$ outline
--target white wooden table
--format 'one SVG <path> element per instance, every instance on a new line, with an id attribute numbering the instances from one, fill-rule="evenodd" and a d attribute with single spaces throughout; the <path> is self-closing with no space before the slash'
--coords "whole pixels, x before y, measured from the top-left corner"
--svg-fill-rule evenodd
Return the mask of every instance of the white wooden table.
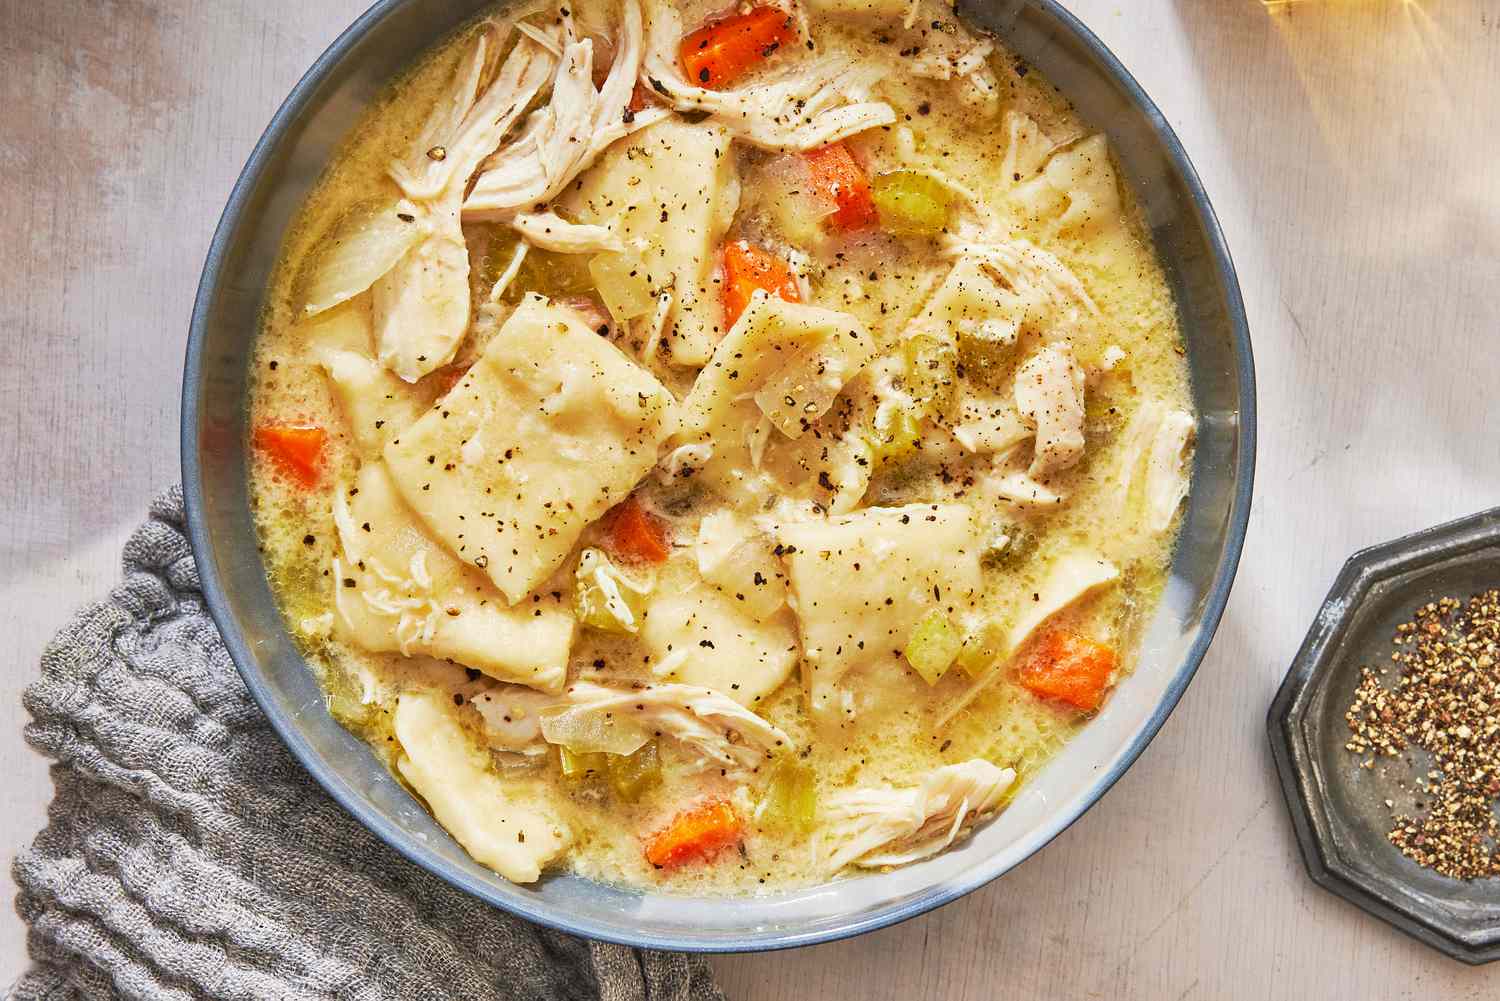
<path id="1" fill-rule="evenodd" d="M 1075 11 L 1106 40 L 1159 103 L 1196 161 L 1228 234 L 1248 302 L 1258 361 L 1262 444 L 1251 534 L 1230 608 L 1197 681 L 1152 747 L 1106 799 L 1035 859 L 986 889 L 926 917 L 849 942 L 775 955 L 715 960 L 731 997 L 852 999 L 1495 998 L 1500 970 L 1464 969 L 1314 887 L 1302 873 L 1263 737 L 1264 710 L 1333 573 L 1352 549 L 1498 503 L 1500 390 L 1500 6 L 1492 0 L 1312 0 L 1270 17 L 1257 0 L 1073 0 Z M 116 578 L 119 547 L 157 489 L 176 480 L 178 380 L 189 311 L 204 251 L 232 181 L 273 109 L 313 58 L 366 1 L 228 0 L 207 6 L 175 0 L 0 0 L 0 534 L 0 634 L 6 641 L 0 700 L 0 850 L 10 856 L 41 826 L 51 787 L 42 762 L 22 744 L 20 693 L 46 640 L 75 606 L 103 593 Z M 0 984 L 26 963 L 19 921 L 0 920 Z"/>

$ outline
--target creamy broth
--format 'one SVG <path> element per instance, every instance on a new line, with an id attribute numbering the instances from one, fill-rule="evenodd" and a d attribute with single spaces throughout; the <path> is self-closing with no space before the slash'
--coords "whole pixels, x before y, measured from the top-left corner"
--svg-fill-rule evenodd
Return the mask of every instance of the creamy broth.
<path id="1" fill-rule="evenodd" d="M 390 168 L 462 158 L 427 123 L 476 64 L 480 93 L 516 40 L 506 7 L 436 48 L 374 103 L 300 213 L 270 289 L 252 377 L 252 503 L 271 586 L 335 717 L 361 736 L 477 858 L 517 880 L 554 870 L 685 892 L 756 893 L 916 859 L 983 824 L 1078 729 L 1126 674 L 1163 587 L 1190 460 L 1192 409 L 1174 303 L 1129 188 L 1099 135 L 1044 78 L 942 7 L 901 4 L 824 0 L 785 20 L 791 38 L 723 91 L 749 91 L 818 58 L 874 67 L 869 84 L 840 103 L 888 108 L 878 123 L 837 139 L 874 197 L 847 210 L 848 174 L 830 187 L 816 164 L 823 146 L 777 148 L 743 119 L 691 106 L 688 81 L 656 81 L 645 67 L 628 117 L 660 118 L 602 146 L 546 204 L 460 212 L 469 306 L 451 348 L 432 334 L 444 309 L 423 300 L 422 342 L 397 344 L 398 274 L 309 316 L 338 249 L 373 211 L 418 216 L 424 233 L 446 225 Z M 529 423 L 559 436 L 527 454 L 586 449 L 557 487 L 573 514 L 530 535 L 504 505 L 440 478 L 446 465 L 476 484 L 523 425 L 487 411 L 520 367 L 569 373 Z M 668 697 L 641 750 L 607 755 L 587 739 L 571 749 L 492 708 L 496 698 L 556 730 L 598 689 L 624 693 L 619 719 L 649 716 L 629 693 Z M 756 296 L 738 319 L 725 313 L 735 246 L 766 255 L 787 270 L 787 296 Z M 595 88 L 621 50 L 616 6 L 586 1 L 569 14 L 578 37 L 594 36 Z M 680 36 L 727 14 L 720 6 L 648 4 L 646 56 L 674 9 Z M 715 803 L 722 847 L 697 852 L 674 819 Z M 310 468 L 299 468 L 263 430 L 321 428 Z M 560 232 L 598 244 L 583 252 L 538 249 L 537 209 L 555 210 Z M 471 816 L 498 804 L 532 837 L 522 852 Z M 626 499 L 667 553 L 641 555 L 616 505 Z M 779 337 L 776 362 L 741 389 L 737 363 Z M 682 708 L 687 683 L 748 720 Z M 529 22 L 567 42 L 556 8 L 531 7 Z M 478 175 L 492 169 L 532 119 L 518 116 Z M 606 406 L 605 388 L 639 397 L 644 417 Z M 533 117 L 552 105 L 552 76 L 529 100 Z M 701 235 L 709 249 L 699 261 L 670 253 Z M 447 426 L 484 411 L 460 443 Z M 678 837 L 682 856 L 659 865 L 663 841 Z M 526 482 L 551 483 L 542 454 Z M 457 188 L 478 205 L 484 177 Z M 696 744 L 674 726 L 712 731 Z M 860 577 L 872 559 L 889 579 Z M 891 820 L 915 808 L 924 824 Z M 473 64 L 481 35 L 491 54 Z"/>

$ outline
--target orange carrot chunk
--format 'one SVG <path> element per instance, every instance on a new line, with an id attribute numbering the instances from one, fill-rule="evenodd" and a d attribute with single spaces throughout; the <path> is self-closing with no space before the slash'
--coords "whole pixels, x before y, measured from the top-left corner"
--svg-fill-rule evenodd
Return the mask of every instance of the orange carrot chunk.
<path id="1" fill-rule="evenodd" d="M 440 395 L 446 396 L 460 383 L 467 374 L 470 366 L 466 365 L 451 365 L 434 372 L 432 377 L 435 383 L 439 388 Z"/>
<path id="2" fill-rule="evenodd" d="M 1036 695 L 1065 702 L 1085 711 L 1098 709 L 1118 663 L 1116 651 L 1111 647 L 1065 629 L 1053 628 L 1035 642 L 1022 664 L 1019 675 L 1021 683 Z"/>
<path id="3" fill-rule="evenodd" d="M 797 35 L 792 16 L 776 6 L 758 6 L 745 13 L 712 21 L 683 37 L 680 46 L 680 58 L 684 72 L 691 83 L 709 89 L 719 89 L 739 78 L 783 47 L 795 42 Z"/>
<path id="4" fill-rule="evenodd" d="M 800 293 L 796 279 L 788 264 L 776 256 L 743 240 L 726 243 L 723 253 L 724 279 L 721 294 L 724 307 L 726 328 L 732 326 L 749 303 L 755 290 L 763 290 L 788 302 L 800 302 Z"/>
<path id="5" fill-rule="evenodd" d="M 649 105 L 654 104 L 655 100 L 649 89 L 638 81 L 633 88 L 631 99 L 626 107 L 631 116 L 626 119 L 627 123 L 633 119 L 633 115 L 643 110 Z"/>
<path id="6" fill-rule="evenodd" d="M 854 230 L 873 224 L 878 219 L 869 177 L 844 143 L 838 142 L 805 153 L 804 157 L 809 166 L 813 187 L 838 207 L 828 218 L 829 224 L 839 230 Z"/>
<path id="7" fill-rule="evenodd" d="M 255 446 L 268 454 L 301 484 L 306 487 L 316 486 L 320 477 L 323 451 L 327 436 L 325 430 L 319 426 L 263 425 L 255 429 L 253 437 Z"/>
<path id="8" fill-rule="evenodd" d="M 647 512 L 633 495 L 614 508 L 607 518 L 607 546 L 614 555 L 627 559 L 655 563 L 665 561 L 670 553 L 665 527 Z"/>
<path id="9" fill-rule="evenodd" d="M 674 866 L 696 858 L 707 858 L 723 848 L 738 841 L 742 834 L 743 822 L 727 800 L 716 799 L 679 814 L 664 828 L 647 839 L 645 847 L 645 858 L 657 868 Z"/>

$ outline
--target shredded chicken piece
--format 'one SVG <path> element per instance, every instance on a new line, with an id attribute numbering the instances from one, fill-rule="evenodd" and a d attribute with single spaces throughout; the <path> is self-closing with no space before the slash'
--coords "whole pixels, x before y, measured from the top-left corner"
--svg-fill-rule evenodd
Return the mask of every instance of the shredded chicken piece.
<path id="1" fill-rule="evenodd" d="M 1170 410 L 1162 417 L 1147 457 L 1145 495 L 1148 524 L 1152 532 L 1159 534 L 1166 530 L 1189 489 L 1187 465 L 1190 441 L 1197 423 L 1190 414 L 1181 410 Z"/>
<path id="2" fill-rule="evenodd" d="M 456 73 L 453 87 L 434 106 L 421 132 L 406 155 L 389 166 L 388 172 L 409 199 L 420 201 L 434 201 L 448 186 L 460 158 L 448 155 L 456 147 L 465 121 L 475 104 L 483 77 L 492 69 L 499 47 L 492 31 L 484 30 Z"/>
<path id="3" fill-rule="evenodd" d="M 683 75 L 676 50 L 684 31 L 676 8 L 662 0 L 647 0 L 645 53 L 642 71 L 644 81 L 679 111 L 705 111 L 743 141 L 773 151 L 802 151 L 819 147 L 868 129 L 890 124 L 897 119 L 892 108 L 884 102 L 870 100 L 870 92 L 883 71 L 876 62 L 862 63 L 846 55 L 815 55 L 794 60 L 781 70 L 742 88 L 718 91 L 695 86 Z"/>
<path id="4" fill-rule="evenodd" d="M 1167 408 L 1157 400 L 1147 400 L 1140 405 L 1124 432 L 1119 461 L 1114 474 L 1119 506 L 1124 509 L 1138 489 L 1145 505 L 1147 531 L 1159 535 L 1167 529 L 1188 489 L 1188 462 L 1191 438 L 1196 428 L 1196 421 L 1185 411 Z"/>
<path id="5" fill-rule="evenodd" d="M 1001 178 L 1008 183 L 1017 184 L 1029 179 L 1043 168 L 1052 147 L 1051 141 L 1032 118 L 1024 113 L 1012 110 L 1005 114 L 1005 127 L 1007 139 L 1005 156 L 1001 166 Z"/>
<path id="6" fill-rule="evenodd" d="M 1082 338 L 1090 328 L 1101 321 L 1100 311 L 1074 273 L 1054 255 L 1024 239 L 975 242 L 950 238 L 945 242 L 944 253 L 955 258 L 971 255 L 1014 290 L 1026 302 L 1026 314 L 1044 317 L 1047 322 L 1042 331 L 1044 340 L 1051 342 L 1062 340 L 1072 341 Z"/>
<path id="7" fill-rule="evenodd" d="M 575 223 L 566 220 L 550 211 L 519 213 L 511 219 L 511 225 L 527 242 L 542 249 L 562 253 L 594 253 L 608 251 L 620 252 L 625 249 L 619 238 L 606 226 Z"/>
<path id="8" fill-rule="evenodd" d="M 666 328 L 667 320 L 675 300 L 672 291 L 662 291 L 657 298 L 657 305 L 650 318 L 642 351 L 642 360 L 649 365 L 656 356 Z"/>
<path id="9" fill-rule="evenodd" d="M 541 710 L 557 703 L 558 696 L 523 686 L 491 682 L 486 679 L 475 683 L 476 690 L 465 695 L 466 702 L 478 712 L 483 722 L 483 735 L 490 746 L 499 750 L 529 755 L 545 753 L 547 746 L 540 729 Z"/>
<path id="10" fill-rule="evenodd" d="M 990 114 L 999 109 L 999 84 L 986 60 L 995 48 L 993 42 L 987 39 L 976 39 L 954 21 L 954 36 L 933 31 L 927 38 L 928 43 L 919 55 L 909 61 L 908 67 L 914 76 L 943 81 L 958 79 L 963 82 L 964 87 L 960 94 L 965 102 Z"/>
<path id="11" fill-rule="evenodd" d="M 554 725 L 578 726 L 594 720 L 639 728 L 641 745 L 652 735 L 668 736 L 700 757 L 701 767 L 721 769 L 733 775 L 746 775 L 775 756 L 797 750 L 789 735 L 715 689 L 679 684 L 657 684 L 623 690 L 581 680 L 567 688 L 561 700 L 566 708 L 544 724 L 544 732 Z"/>
<path id="12" fill-rule="evenodd" d="M 859 788 L 832 793 L 823 803 L 824 830 L 819 831 L 817 853 L 827 871 L 834 872 L 850 864 L 873 867 L 904 865 L 936 854 L 953 843 L 965 826 L 997 808 L 1015 777 L 1014 769 L 1001 768 L 981 758 L 937 768 L 917 788 Z"/>
<path id="13" fill-rule="evenodd" d="M 529 37 L 520 38 L 488 88 L 480 95 L 477 90 L 489 53 L 500 44 L 493 31 L 482 33 L 451 94 L 435 111 L 419 145 L 429 143 L 434 135 L 452 133 L 447 142 L 424 147 L 419 155 L 431 162 L 431 170 L 412 167 L 417 151 L 390 166 L 390 174 L 410 200 L 425 235 L 373 288 L 372 304 L 377 358 L 383 365 L 410 383 L 450 362 L 467 329 L 470 317 L 469 259 L 460 219 L 464 188 L 477 165 L 492 152 L 551 74 L 555 59 Z"/>
<path id="14" fill-rule="evenodd" d="M 499 302 L 504 293 L 518 274 L 527 254 L 530 249 L 530 244 L 523 240 L 518 243 L 509 263 L 497 280 L 489 295 L 489 303 L 495 303 Z"/>
<path id="15" fill-rule="evenodd" d="M 1016 372 L 1014 383 L 1014 396 L 1019 414 L 1036 432 L 1034 456 L 1027 474 L 1034 479 L 1041 479 L 1076 464 L 1084 450 L 1085 389 L 1084 376 L 1065 344 L 1048 344 L 1025 360 Z"/>
<path id="16" fill-rule="evenodd" d="M 988 482 L 997 496 L 1016 504 L 1028 507 L 1054 507 L 1062 502 L 1063 496 L 1035 481 L 1024 472 L 1008 472 L 992 479 Z"/>
<path id="17" fill-rule="evenodd" d="M 558 19 L 561 45 L 549 103 L 528 116 L 518 137 L 486 161 L 462 207 L 465 219 L 510 220 L 553 199 L 610 144 L 669 115 L 670 110 L 656 106 L 632 113 L 628 108 L 640 69 L 642 50 L 642 18 L 638 0 L 624 0 L 613 62 L 603 85 L 596 90 L 593 81 L 593 40 L 579 37 L 572 16 L 565 9 Z"/>
<path id="18" fill-rule="evenodd" d="M 363 551 L 358 531 L 348 507 L 347 489 L 339 489 L 334 492 L 332 510 L 333 518 L 346 559 L 370 574 L 380 584 L 358 589 L 354 598 L 347 595 L 348 587 L 333 588 L 336 609 L 346 601 L 361 600 L 374 613 L 398 618 L 395 633 L 402 656 L 413 656 L 417 644 L 431 645 L 438 624 L 447 610 L 433 590 L 423 551 L 413 554 L 405 572 L 387 567 L 380 559 Z M 333 579 L 341 581 L 346 577 L 344 561 L 335 556 L 330 563 Z"/>

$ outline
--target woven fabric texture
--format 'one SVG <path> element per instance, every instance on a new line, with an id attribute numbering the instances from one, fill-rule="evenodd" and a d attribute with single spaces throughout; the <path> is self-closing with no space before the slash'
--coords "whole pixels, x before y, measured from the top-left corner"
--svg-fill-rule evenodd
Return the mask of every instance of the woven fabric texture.
<path id="1" fill-rule="evenodd" d="M 82 610 L 46 649 L 39 678 L 25 692 L 29 743 L 51 760 L 55 790 L 47 826 L 14 862 L 18 912 L 28 928 L 32 968 L 9 992 L 14 1001 L 92 1001 L 96 999 L 436 1001 L 440 999 L 602 999 L 606 1001 L 722 1001 L 705 960 L 581 940 L 513 918 L 455 889 L 389 850 L 326 795 L 291 757 L 247 693 L 203 604 L 195 564 L 185 537 L 182 493 L 175 489 L 160 498 L 124 550 L 124 578 L 106 600 Z"/>

